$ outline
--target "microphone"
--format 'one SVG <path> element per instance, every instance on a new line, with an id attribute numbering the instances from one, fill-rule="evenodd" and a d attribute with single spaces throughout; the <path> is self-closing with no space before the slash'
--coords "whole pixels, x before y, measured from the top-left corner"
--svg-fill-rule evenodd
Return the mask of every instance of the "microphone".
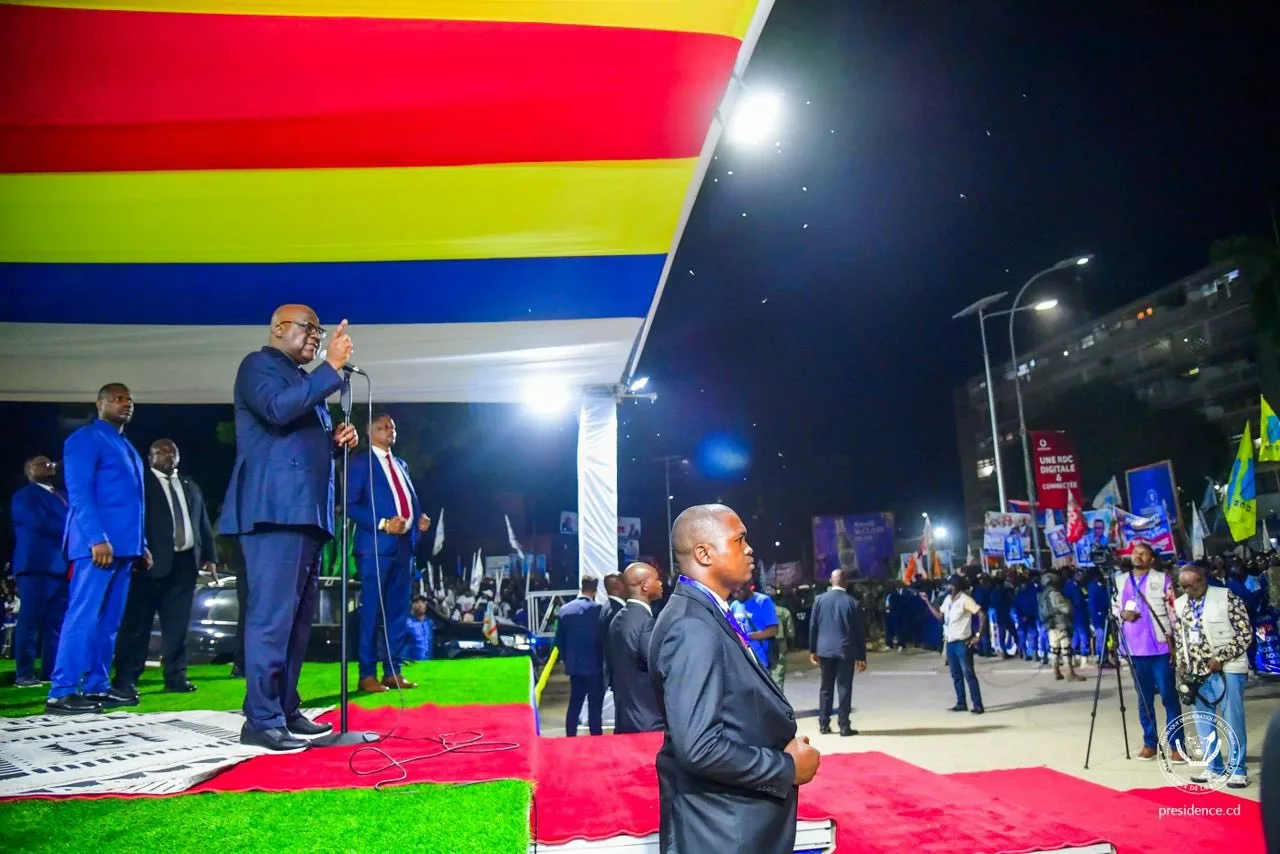
<path id="1" fill-rule="evenodd" d="M 368 377 L 366 372 L 357 366 L 349 362 L 340 369 L 349 375 L 353 373 Z M 321 360 L 327 360 L 327 348 L 320 350 L 316 355 Z"/>

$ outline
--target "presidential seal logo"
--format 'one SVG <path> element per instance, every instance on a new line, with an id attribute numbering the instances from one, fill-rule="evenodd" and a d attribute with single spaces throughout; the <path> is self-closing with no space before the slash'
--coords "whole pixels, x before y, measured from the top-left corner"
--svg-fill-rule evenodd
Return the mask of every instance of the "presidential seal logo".
<path id="1" fill-rule="evenodd" d="M 1192 794 L 1200 794 L 1220 790 L 1226 786 L 1234 757 L 1239 756 L 1240 742 L 1236 734 L 1220 716 L 1197 709 L 1180 716 L 1165 727 L 1161 740 L 1164 749 L 1159 756 L 1159 765 L 1166 780 L 1180 790 Z M 1172 751 L 1177 751 L 1187 760 L 1186 764 L 1173 764 L 1169 758 Z M 1225 773 L 1214 773 L 1214 767 L 1221 767 Z"/>

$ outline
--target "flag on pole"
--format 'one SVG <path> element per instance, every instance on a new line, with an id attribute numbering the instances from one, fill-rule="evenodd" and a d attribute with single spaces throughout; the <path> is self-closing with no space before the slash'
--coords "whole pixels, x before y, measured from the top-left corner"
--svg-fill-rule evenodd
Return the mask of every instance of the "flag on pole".
<path id="1" fill-rule="evenodd" d="M 907 585 L 911 585 L 914 581 L 918 572 L 917 565 L 917 555 L 911 554 L 903 573 L 903 582 Z"/>
<path id="2" fill-rule="evenodd" d="M 482 623 L 482 631 L 484 636 L 488 642 L 496 646 L 500 641 L 498 632 L 497 617 L 497 606 L 498 602 L 496 598 L 493 602 L 490 602 L 486 608 Z"/>
<path id="3" fill-rule="evenodd" d="M 1121 503 L 1121 497 L 1118 485 L 1117 478 L 1113 475 L 1107 483 L 1097 494 L 1093 500 L 1093 509 L 1098 510 L 1103 510 L 1117 506 Z"/>
<path id="4" fill-rule="evenodd" d="M 484 568 L 481 549 L 476 551 L 474 558 L 470 582 L 470 586 L 473 594 L 479 592 L 481 582 L 484 575 Z"/>
<path id="5" fill-rule="evenodd" d="M 440 511 L 436 525 L 435 537 L 432 552 L 433 557 L 439 555 L 443 548 L 445 535 L 444 528 L 444 510 L 442 506 Z"/>
<path id="6" fill-rule="evenodd" d="M 1233 538 L 1237 543 L 1251 538 L 1257 533 L 1255 470 L 1251 426 L 1247 421 L 1241 440 L 1226 491 L 1225 516 Z"/>
<path id="7" fill-rule="evenodd" d="M 1206 557 L 1205 541 L 1208 531 L 1201 509 L 1193 503 L 1192 508 L 1193 518 L 1192 522 L 1191 543 L 1192 556 L 1195 561 Z"/>
<path id="8" fill-rule="evenodd" d="M 1067 542 L 1073 544 L 1083 539 L 1087 532 L 1087 528 L 1083 512 L 1073 490 L 1068 490 L 1066 517 L 1066 530 L 1065 535 Z"/>
<path id="9" fill-rule="evenodd" d="M 429 559 L 426 563 L 426 588 L 434 594 L 435 588 L 434 574 L 431 561 Z"/>
<path id="10" fill-rule="evenodd" d="M 926 513 L 924 516 L 924 525 L 920 543 L 920 554 L 927 556 L 932 552 L 934 547 L 934 538 L 931 520 Z"/>
<path id="11" fill-rule="evenodd" d="M 1209 511 L 1218 506 L 1217 487 L 1212 478 L 1206 477 L 1207 484 L 1205 492 L 1199 507 L 1202 514 L 1207 514 Z"/>
<path id="12" fill-rule="evenodd" d="M 514 533 L 509 517 L 505 513 L 504 515 L 510 548 L 515 551 L 522 563 L 524 559 L 524 553 Z"/>
<path id="13" fill-rule="evenodd" d="M 1261 442 L 1258 455 L 1258 462 L 1271 461 L 1280 461 L 1280 420 L 1265 397 L 1261 396 L 1260 434 Z"/>

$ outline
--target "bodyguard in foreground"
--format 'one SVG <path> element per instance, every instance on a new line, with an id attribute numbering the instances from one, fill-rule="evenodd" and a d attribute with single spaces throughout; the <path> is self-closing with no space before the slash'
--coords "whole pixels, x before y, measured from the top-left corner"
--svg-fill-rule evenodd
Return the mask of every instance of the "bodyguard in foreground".
<path id="1" fill-rule="evenodd" d="M 683 511 L 674 523 L 672 537 L 681 574 L 669 602 L 656 621 L 649 649 L 649 668 L 665 721 L 665 739 L 656 761 L 660 795 L 660 850 L 665 854 L 787 854 L 794 850 L 799 785 L 810 782 L 818 770 L 819 754 L 804 737 L 797 738 L 795 715 L 788 701 L 758 661 L 727 603 L 730 592 L 751 580 L 755 561 L 743 524 L 735 512 L 723 505 L 699 505 Z"/>

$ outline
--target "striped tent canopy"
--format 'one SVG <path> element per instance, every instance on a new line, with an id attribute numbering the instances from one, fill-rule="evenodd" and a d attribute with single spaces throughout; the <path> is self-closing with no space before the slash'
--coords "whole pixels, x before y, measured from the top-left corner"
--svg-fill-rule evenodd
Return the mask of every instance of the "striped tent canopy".
<path id="1" fill-rule="evenodd" d="M 329 328 L 349 317 L 357 362 L 373 376 L 382 401 L 518 401 L 531 384 L 617 384 L 634 369 L 675 248 L 720 130 L 716 113 L 762 28 L 772 0 L 31 0 L 0 3 L 0 355 L 7 364 L 0 400 L 84 401 L 105 381 L 125 381 L 145 403 L 229 402 L 236 365 L 245 353 L 265 343 L 271 309 L 284 302 L 307 302 Z"/>

